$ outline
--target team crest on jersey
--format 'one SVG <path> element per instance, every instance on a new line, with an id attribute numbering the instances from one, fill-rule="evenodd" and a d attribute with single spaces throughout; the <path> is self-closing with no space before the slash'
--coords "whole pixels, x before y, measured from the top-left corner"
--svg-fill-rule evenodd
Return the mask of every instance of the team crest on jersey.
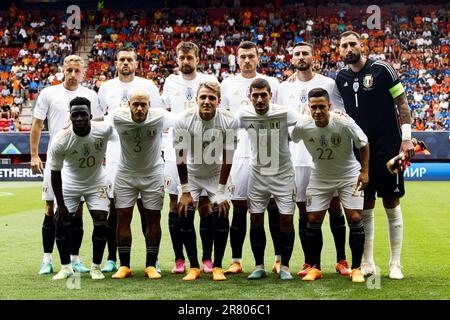
<path id="1" fill-rule="evenodd" d="M 190 101 L 191 100 L 193 99 L 194 95 L 193 89 L 191 87 L 187 87 L 186 90 L 185 94 L 186 100 Z"/>
<path id="2" fill-rule="evenodd" d="M 104 139 L 100 138 L 99 138 L 97 139 L 96 139 L 94 143 L 95 149 L 98 152 L 102 150 L 104 143 Z"/>
<path id="3" fill-rule="evenodd" d="M 328 143 L 325 136 L 323 135 L 321 135 L 320 139 L 320 143 L 321 147 L 325 148 L 328 147 Z"/>
<path id="4" fill-rule="evenodd" d="M 127 90 L 123 90 L 122 94 L 121 95 L 121 99 L 123 102 L 127 102 L 128 101 L 128 97 Z"/>
<path id="5" fill-rule="evenodd" d="M 355 82 L 353 84 L 353 88 L 354 92 L 357 92 L 359 89 L 359 84 L 358 79 L 355 79 Z"/>
<path id="6" fill-rule="evenodd" d="M 278 120 L 274 120 L 276 121 L 271 121 L 270 126 L 271 129 L 280 129 L 280 121 Z"/>
<path id="7" fill-rule="evenodd" d="M 371 74 L 367 74 L 363 79 L 363 86 L 368 89 L 372 87 L 373 83 L 373 76 Z"/>
<path id="8" fill-rule="evenodd" d="M 83 155 L 85 156 L 89 156 L 90 154 L 90 149 L 88 144 L 83 144 Z"/>
<path id="9" fill-rule="evenodd" d="M 307 102 L 307 92 L 306 90 L 302 90 L 300 96 L 300 100 L 302 104 L 303 102 L 303 104 Z"/>
<path id="10" fill-rule="evenodd" d="M 153 137 L 155 135 L 156 129 L 154 128 L 148 128 L 147 131 L 147 136 L 149 137 Z"/>
<path id="11" fill-rule="evenodd" d="M 338 134 L 332 134 L 330 139 L 331 141 L 332 146 L 335 147 L 336 147 L 340 146 L 341 142 L 341 136 Z"/>

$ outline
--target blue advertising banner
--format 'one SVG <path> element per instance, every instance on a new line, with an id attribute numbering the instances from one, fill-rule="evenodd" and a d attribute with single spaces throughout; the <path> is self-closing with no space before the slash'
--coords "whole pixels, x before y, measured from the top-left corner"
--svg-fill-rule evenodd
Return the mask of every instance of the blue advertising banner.
<path id="1" fill-rule="evenodd" d="M 0 167 L 0 182 L 7 181 L 42 181 L 43 177 L 41 174 L 37 175 L 33 174 L 31 169 L 30 164 L 11 164 L 5 165 L 3 163 Z"/>
<path id="2" fill-rule="evenodd" d="M 13 155 L 30 154 L 30 132 L 18 132 L 16 133 L 0 133 L 0 154 L 7 155 Z M 48 146 L 49 140 L 49 134 L 46 132 L 42 132 L 39 145 L 39 154 L 46 154 Z"/>
<path id="3" fill-rule="evenodd" d="M 404 173 L 404 177 L 406 181 L 450 181 L 450 163 L 411 163 L 411 164 Z"/>

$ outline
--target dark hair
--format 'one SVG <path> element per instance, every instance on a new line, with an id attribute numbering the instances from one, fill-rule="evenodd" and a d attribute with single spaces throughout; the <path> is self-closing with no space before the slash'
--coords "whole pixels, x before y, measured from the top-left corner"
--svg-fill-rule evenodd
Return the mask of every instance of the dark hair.
<path id="1" fill-rule="evenodd" d="M 184 53 L 186 53 L 192 50 L 193 50 L 196 57 L 199 57 L 199 48 L 195 43 L 186 41 L 181 41 L 176 47 L 176 53 L 178 56 L 178 51 L 180 51 L 180 50 Z"/>
<path id="2" fill-rule="evenodd" d="M 313 45 L 309 43 L 303 41 L 295 43 L 293 49 L 294 49 L 299 46 L 306 46 L 310 48 L 312 52 L 313 50 Z"/>
<path id="3" fill-rule="evenodd" d="M 242 41 L 239 45 L 237 49 L 237 51 L 242 48 L 243 49 L 255 49 L 257 55 L 258 53 L 258 49 L 256 44 L 250 41 Z"/>
<path id="4" fill-rule="evenodd" d="M 130 52 L 134 53 L 135 57 L 135 61 L 137 59 L 137 55 L 136 50 L 132 47 L 123 47 L 121 48 L 117 50 L 116 50 L 114 58 L 114 61 L 117 61 L 118 56 L 120 52 Z"/>
<path id="5" fill-rule="evenodd" d="M 344 32 L 340 35 L 340 40 L 344 37 L 346 37 L 352 35 L 356 37 L 359 42 L 361 37 L 361 35 L 353 31 L 346 31 Z"/>
<path id="6" fill-rule="evenodd" d="M 256 78 L 258 79 L 253 80 L 251 84 L 249 89 L 251 94 L 253 88 L 262 89 L 266 88 L 270 94 L 271 92 L 271 88 L 269 83 L 267 80 L 260 78 Z"/>
<path id="7" fill-rule="evenodd" d="M 73 106 L 78 105 L 86 105 L 88 108 L 90 113 L 91 111 L 91 101 L 88 99 L 84 97 L 77 97 L 73 99 L 69 102 L 69 110 L 71 110 Z"/>
<path id="8" fill-rule="evenodd" d="M 310 90 L 308 94 L 308 100 L 312 98 L 316 98 L 325 97 L 328 102 L 329 100 L 329 95 L 327 91 L 325 89 L 321 88 L 315 88 L 311 90 Z"/>

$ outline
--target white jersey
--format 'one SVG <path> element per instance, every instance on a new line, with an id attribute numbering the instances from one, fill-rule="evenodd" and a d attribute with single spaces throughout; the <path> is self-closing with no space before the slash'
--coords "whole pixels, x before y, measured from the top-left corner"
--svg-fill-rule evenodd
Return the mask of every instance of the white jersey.
<path id="1" fill-rule="evenodd" d="M 358 175 L 361 168 L 360 163 L 357 161 L 353 152 L 353 142 L 358 149 L 367 145 L 368 139 L 359 126 L 350 117 L 339 115 L 331 112 L 329 123 L 325 128 L 317 127 L 311 116 L 302 115 L 291 133 L 292 140 L 296 142 L 303 140 L 314 161 L 315 168 L 312 173 L 311 177 L 317 177 L 336 180 L 354 177 Z"/>
<path id="2" fill-rule="evenodd" d="M 280 84 L 277 97 L 277 104 L 288 106 L 301 114 L 309 115 L 308 94 L 310 90 L 317 88 L 325 89 L 328 93 L 330 98 L 331 109 L 341 109 L 345 111 L 342 98 L 333 79 L 314 72 L 314 77 L 308 81 L 301 81 L 296 78 L 295 82 L 285 81 Z M 302 140 L 298 143 L 290 143 L 290 148 L 292 155 L 292 159 L 294 167 L 302 166 L 313 167 L 313 162 L 311 156 L 306 149 Z"/>
<path id="3" fill-rule="evenodd" d="M 136 177 L 147 177 L 153 174 L 156 174 L 158 170 L 162 170 L 163 161 L 161 155 L 161 134 L 163 129 L 172 125 L 172 115 L 164 109 L 158 108 L 159 109 L 149 108 L 146 120 L 141 123 L 137 123 L 132 120 L 130 108 L 118 108 L 112 115 L 112 119 L 113 125 L 119 136 L 121 149 L 119 167 L 119 173 Z"/>
<path id="4" fill-rule="evenodd" d="M 171 75 L 166 79 L 164 84 L 162 98 L 166 108 L 170 110 L 173 114 L 178 114 L 196 105 L 196 101 L 197 91 L 200 83 L 207 82 L 215 82 L 219 83 L 215 76 L 202 73 L 197 73 L 196 78 L 192 80 L 184 80 L 181 74 L 177 75 Z M 166 161 L 176 161 L 176 156 L 173 149 L 172 138 L 172 130 L 168 135 L 163 137 L 163 143 L 164 157 Z"/>
<path id="5" fill-rule="evenodd" d="M 202 73 L 197 73 L 196 77 L 191 80 L 185 80 L 181 74 L 177 75 L 171 75 L 166 79 L 164 84 L 162 98 L 166 108 L 172 112 L 178 114 L 189 108 L 194 107 L 196 102 L 197 91 L 200 83 L 207 82 L 219 82 L 215 76 Z"/>
<path id="6" fill-rule="evenodd" d="M 51 154 L 50 169 L 56 171 L 62 171 L 63 188 L 72 192 L 82 192 L 87 188 L 98 186 L 105 186 L 106 184 L 104 168 L 102 164 L 106 150 L 107 142 L 113 131 L 111 127 L 107 123 L 99 122 L 91 122 L 91 130 L 89 134 L 83 137 L 76 135 L 71 127 L 59 132 L 54 138 L 51 145 L 49 153 Z"/>
<path id="7" fill-rule="evenodd" d="M 246 106 L 252 106 L 250 98 L 250 85 L 255 79 L 260 78 L 267 80 L 271 86 L 272 98 L 271 102 L 276 102 L 277 99 L 279 83 L 277 79 L 273 77 L 269 77 L 262 74 L 257 73 L 254 78 L 245 78 L 240 74 L 227 78 L 221 82 L 221 100 L 220 107 L 227 109 L 236 114 L 240 109 Z M 238 133 L 238 143 L 234 158 L 247 158 L 251 156 L 250 149 L 250 144 L 246 132 L 241 129 Z"/>
<path id="8" fill-rule="evenodd" d="M 151 108 L 165 108 L 158 89 L 152 80 L 150 80 L 135 76 L 132 82 L 121 82 L 118 77 L 107 81 L 100 86 L 98 95 L 100 104 L 100 106 L 105 114 L 112 114 L 117 109 L 122 106 L 126 106 L 128 109 L 128 95 L 136 88 L 143 88 L 147 90 L 150 97 L 150 104 Z M 114 134 L 108 145 L 106 159 L 107 162 L 111 162 L 118 163 L 120 156 L 120 145 L 117 133 Z"/>
<path id="9" fill-rule="evenodd" d="M 217 108 L 215 115 L 211 120 L 205 121 L 200 117 L 198 105 L 180 114 L 174 126 L 174 147 L 177 149 L 188 149 L 187 165 L 188 169 L 188 174 L 198 177 L 210 177 L 219 174 L 221 170 L 223 151 L 225 149 L 229 150 L 234 148 L 234 143 L 235 131 L 237 128 L 237 124 L 233 114 L 228 110 Z"/>
<path id="10" fill-rule="evenodd" d="M 262 115 L 257 114 L 252 106 L 246 106 L 239 111 L 236 116 L 240 128 L 246 129 L 251 143 L 251 167 L 255 170 L 264 175 L 273 175 L 280 174 L 292 168 L 291 156 L 288 143 L 288 127 L 295 125 L 299 114 L 292 110 L 286 107 L 270 103 L 269 110 L 266 114 Z"/>
<path id="11" fill-rule="evenodd" d="M 50 146 L 54 136 L 63 129 L 70 119 L 69 102 L 77 97 L 86 97 L 91 103 L 91 112 L 94 118 L 102 115 L 102 114 L 96 92 L 80 85 L 76 90 L 71 91 L 66 89 L 62 83 L 57 85 L 48 87 L 43 89 L 39 95 L 34 108 L 33 116 L 38 119 L 43 120 L 47 119 L 48 123 L 48 129 L 50 138 L 49 143 Z"/>

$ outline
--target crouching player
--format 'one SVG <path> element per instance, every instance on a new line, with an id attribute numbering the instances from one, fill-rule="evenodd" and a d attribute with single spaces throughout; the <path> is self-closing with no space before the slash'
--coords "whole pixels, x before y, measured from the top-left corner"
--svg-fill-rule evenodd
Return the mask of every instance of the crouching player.
<path id="1" fill-rule="evenodd" d="M 364 189 L 368 183 L 369 148 L 367 136 L 363 132 L 350 117 L 328 112 L 331 105 L 327 91 L 318 87 L 308 93 L 310 116 L 301 116 L 291 133 L 292 141 L 297 142 L 303 140 L 307 149 L 312 156 L 315 167 L 312 173 L 306 194 L 306 206 L 308 214 L 307 232 L 306 237 L 310 255 L 308 263 L 313 267 L 302 280 L 315 280 L 324 276 L 320 270 L 320 258 L 323 242 L 321 227 L 325 214 L 336 191 L 337 191 L 344 208 L 350 231 L 349 241 L 352 254 L 352 271 L 350 276 L 353 282 L 365 282 L 360 267 L 364 246 L 364 231 L 362 219 L 363 195 L 360 189 Z M 360 153 L 361 165 L 356 159 L 353 152 L 353 143 Z"/>
<path id="2" fill-rule="evenodd" d="M 210 251 L 214 248 L 214 259 L 212 272 L 214 281 L 226 280 L 222 267 L 222 263 L 229 231 L 229 220 L 228 215 L 229 205 L 224 195 L 224 190 L 231 168 L 231 161 L 233 156 L 235 131 L 237 127 L 233 114 L 225 109 L 216 109 L 220 102 L 220 85 L 215 82 L 206 82 L 199 85 L 196 102 L 197 106 L 188 110 L 181 114 L 174 127 L 174 145 L 177 152 L 177 165 L 181 186 L 182 195 L 179 201 L 180 226 L 182 238 L 190 263 L 190 270 L 183 280 L 192 281 L 200 277 L 200 272 L 197 254 L 196 239 L 194 224 L 194 216 L 196 207 L 203 215 L 204 251 Z M 208 197 L 201 196 L 202 192 L 206 192 Z"/>
<path id="3" fill-rule="evenodd" d="M 74 274 L 70 259 L 71 237 L 70 227 L 72 219 L 83 196 L 92 217 L 94 225 L 92 237 L 93 245 L 93 261 L 90 273 L 92 279 L 103 279 L 104 277 L 99 268 L 107 241 L 106 226 L 106 220 L 109 207 L 109 202 L 107 195 L 106 179 L 102 163 L 105 155 L 107 142 L 112 133 L 112 128 L 108 125 L 96 122 L 91 122 L 91 104 L 89 99 L 82 97 L 77 97 L 69 102 L 71 126 L 58 133 L 52 143 L 50 151 L 52 158 L 50 164 L 52 185 L 57 203 L 57 209 L 55 217 L 56 227 L 56 241 L 61 261 L 61 269 L 52 279 L 57 280 L 65 279 Z"/>

